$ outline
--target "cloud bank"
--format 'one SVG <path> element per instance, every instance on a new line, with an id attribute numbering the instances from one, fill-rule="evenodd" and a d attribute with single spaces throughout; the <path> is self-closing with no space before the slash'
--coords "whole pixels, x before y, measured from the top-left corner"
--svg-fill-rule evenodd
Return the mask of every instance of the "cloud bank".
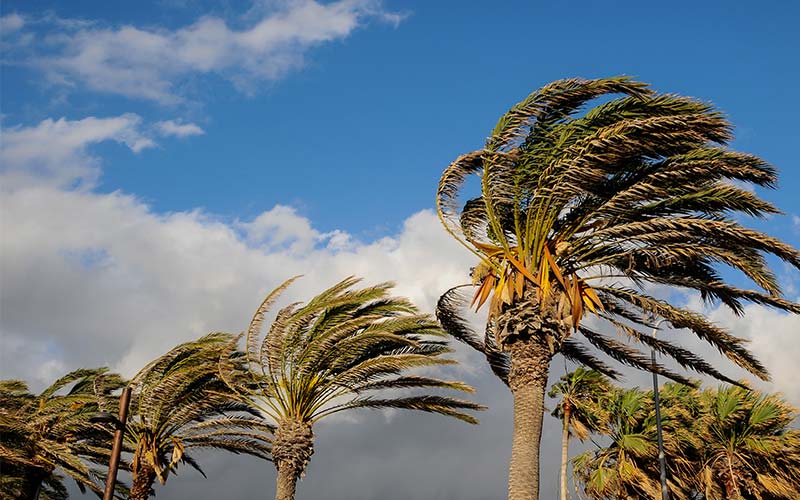
<path id="1" fill-rule="evenodd" d="M 95 23 L 48 20 L 53 29 L 34 46 L 28 36 L 17 39 L 16 51 L 30 55 L 33 65 L 43 71 L 52 83 L 172 105 L 186 101 L 181 85 L 193 77 L 215 75 L 231 82 L 242 92 L 253 93 L 261 84 L 274 81 L 303 66 L 309 50 L 323 44 L 343 40 L 371 20 L 397 24 L 403 16 L 382 9 L 381 2 L 374 0 L 342 0 L 326 3 L 309 0 L 294 0 L 280 3 L 256 21 L 243 26 L 234 26 L 221 17 L 205 16 L 188 25 L 174 29 L 126 25 L 109 27 Z M 20 31 L 27 22 L 18 14 L 9 14 L 2 19 L 10 31 Z"/>

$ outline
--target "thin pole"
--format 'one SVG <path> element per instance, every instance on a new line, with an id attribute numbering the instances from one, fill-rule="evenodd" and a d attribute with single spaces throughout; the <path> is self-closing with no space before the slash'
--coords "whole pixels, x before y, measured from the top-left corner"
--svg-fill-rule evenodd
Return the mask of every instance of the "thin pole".
<path id="1" fill-rule="evenodd" d="M 109 466 L 108 474 L 104 491 L 103 500 L 112 500 L 114 493 L 117 475 L 122 448 L 131 394 L 131 387 L 124 387 L 121 397 L 118 420 L 115 424 L 114 438 Z"/>
<path id="2" fill-rule="evenodd" d="M 663 500 L 668 500 L 668 493 L 666 477 L 666 463 L 663 440 L 659 393 L 657 373 L 655 369 L 656 365 L 656 359 L 655 350 L 651 349 L 652 372 L 655 409 L 656 413 L 657 436 L 658 446 L 658 456 L 660 468 L 661 496 Z M 662 318 L 654 327 L 651 335 L 655 338 L 658 326 L 663 322 Z"/>

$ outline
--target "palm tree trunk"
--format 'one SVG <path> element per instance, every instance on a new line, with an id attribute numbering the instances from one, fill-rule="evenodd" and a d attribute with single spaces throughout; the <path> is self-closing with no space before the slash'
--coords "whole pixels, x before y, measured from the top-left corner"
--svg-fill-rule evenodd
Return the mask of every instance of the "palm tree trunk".
<path id="1" fill-rule="evenodd" d="M 139 468 L 133 473 L 132 484 L 129 495 L 129 500 L 145 500 L 151 496 L 154 492 L 152 487 L 156 478 L 155 470 L 151 467 L 144 465 Z"/>
<path id="2" fill-rule="evenodd" d="M 532 336 L 527 339 L 520 339 L 510 344 L 511 368 L 508 379 L 514 400 L 514 433 L 509 478 L 509 500 L 539 500 L 539 453 L 544 410 L 544 400 L 551 354 L 547 346 L 542 343 L 541 339 Z"/>
<path id="3" fill-rule="evenodd" d="M 569 430 L 569 426 L 571 411 L 569 402 L 565 402 L 563 410 L 564 414 L 563 419 L 562 442 L 561 471 L 560 469 L 560 480 L 561 500 L 567 500 L 567 476 L 568 454 Z"/>
<path id="4" fill-rule="evenodd" d="M 300 475 L 293 468 L 288 466 L 278 468 L 276 496 L 276 500 L 293 500 L 294 498 L 297 480 Z"/>
<path id="5" fill-rule="evenodd" d="M 297 481 L 304 472 L 313 452 L 313 431 L 309 423 L 288 419 L 280 422 L 274 436 L 272 452 L 273 460 L 278 473 L 277 477 L 276 500 L 293 500 Z"/>

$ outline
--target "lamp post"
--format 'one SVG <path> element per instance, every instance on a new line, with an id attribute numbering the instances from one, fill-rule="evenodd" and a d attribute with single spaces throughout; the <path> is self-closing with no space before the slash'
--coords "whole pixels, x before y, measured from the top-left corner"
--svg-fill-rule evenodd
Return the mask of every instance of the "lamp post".
<path id="1" fill-rule="evenodd" d="M 124 435 L 131 395 L 131 389 L 129 386 L 124 388 L 121 397 L 118 418 L 107 412 L 100 412 L 90 418 L 90 422 L 101 423 L 113 423 L 115 428 L 114 437 L 107 478 L 104 491 L 103 500 L 112 500 L 115 488 L 116 480 L 122 448 Z"/>
<path id="2" fill-rule="evenodd" d="M 666 478 L 666 465 L 665 454 L 663 444 L 663 439 L 659 396 L 658 381 L 656 369 L 656 359 L 655 350 L 651 348 L 652 373 L 653 379 L 653 385 L 657 432 L 658 451 L 658 455 L 660 470 L 661 494 L 662 500 L 668 500 L 668 494 Z M 658 328 L 664 320 L 662 317 L 654 326 L 652 331 L 652 335 L 654 339 Z"/>

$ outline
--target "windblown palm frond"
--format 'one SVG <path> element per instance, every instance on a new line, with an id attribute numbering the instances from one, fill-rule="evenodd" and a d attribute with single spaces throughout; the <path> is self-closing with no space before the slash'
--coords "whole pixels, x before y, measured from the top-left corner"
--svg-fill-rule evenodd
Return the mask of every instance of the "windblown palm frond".
<path id="1" fill-rule="evenodd" d="M 800 431 L 791 427 L 798 415 L 796 410 L 775 394 L 766 394 L 738 387 L 725 387 L 700 391 L 684 385 L 667 383 L 661 390 L 661 405 L 663 417 L 669 497 L 679 500 L 691 500 L 701 494 L 708 500 L 795 500 L 800 487 Z M 630 391 L 614 391 L 608 405 L 608 424 L 597 432 L 610 438 L 611 444 L 592 452 L 585 453 L 574 459 L 576 477 L 581 481 L 585 495 L 592 499 L 627 498 L 655 496 L 659 494 L 654 411 L 650 392 Z"/>
<path id="2" fill-rule="evenodd" d="M 592 430 L 611 439 L 611 444 L 594 452 L 587 452 L 573 459 L 575 475 L 582 482 L 585 494 L 590 498 L 655 498 L 660 496 L 659 472 L 656 438 L 656 424 L 652 394 L 638 389 L 624 390 L 615 389 L 604 399 L 606 415 L 605 426 Z M 693 392 L 688 394 L 665 387 L 662 396 L 662 421 L 665 439 L 664 444 L 669 460 L 670 471 L 686 468 L 692 459 L 691 452 L 698 439 L 689 429 L 696 414 L 689 412 L 683 403 L 694 396 L 694 390 L 686 386 L 673 384 L 672 387 L 680 387 Z M 673 473 L 669 477 L 669 488 L 675 498 L 687 498 L 679 494 L 688 490 L 682 476 Z"/>
<path id="3" fill-rule="evenodd" d="M 792 427 L 799 412 L 776 394 L 766 394 L 737 387 L 728 387 L 715 390 L 706 390 L 700 396 L 702 415 L 694 427 L 703 439 L 698 454 L 701 460 L 695 469 L 699 491 L 703 491 L 709 500 L 721 499 L 794 500 L 800 491 L 800 430 Z"/>
<path id="4" fill-rule="evenodd" d="M 747 302 L 800 314 L 800 304 L 785 299 L 766 259 L 775 258 L 800 269 L 800 253 L 785 242 L 742 225 L 740 216 L 764 217 L 780 211 L 750 190 L 750 186 L 773 188 L 778 178 L 775 169 L 756 156 L 727 149 L 732 127 L 721 113 L 708 104 L 682 96 L 656 93 L 646 85 L 626 77 L 589 79 L 558 80 L 532 93 L 501 117 L 482 149 L 461 155 L 442 172 L 436 198 L 438 215 L 446 230 L 478 259 L 472 271 L 473 307 L 488 305 L 487 333 L 482 338 L 464 328 L 469 324 L 460 317 L 462 304 L 447 292 L 436 312 L 446 330 L 485 354 L 493 371 L 509 386 L 514 397 L 516 423 L 508 497 L 513 500 L 537 499 L 538 493 L 538 456 L 549 362 L 557 353 L 613 378 L 617 373 L 604 358 L 638 369 L 653 371 L 682 383 L 692 383 L 687 377 L 651 360 L 640 347 L 654 349 L 688 370 L 737 384 L 695 353 L 670 340 L 656 339 L 648 332 L 657 324 L 688 330 L 756 377 L 768 379 L 767 369 L 746 349 L 746 342 L 688 308 L 650 295 L 645 284 L 696 292 L 706 301 L 722 303 L 739 315 Z M 722 268 L 737 270 L 752 283 L 752 290 L 726 283 Z M 594 318 L 591 326 L 582 321 L 588 314 Z"/>
<path id="5" fill-rule="evenodd" d="M 606 400 L 612 387 L 608 379 L 599 372 L 580 367 L 573 372 L 568 373 L 561 377 L 559 381 L 551 387 L 548 396 L 552 398 L 561 398 L 552 415 L 562 420 L 562 451 L 560 477 L 561 500 L 567 500 L 567 470 L 569 458 L 568 452 L 569 438 L 576 437 L 582 441 L 586 440 L 590 433 L 601 428 L 609 417 L 607 411 L 602 402 Z"/>
<path id="6" fill-rule="evenodd" d="M 438 213 L 447 230 L 481 260 L 472 275 L 478 288 L 473 303 L 479 307 L 490 298 L 490 321 L 517 301 L 532 301 L 549 307 L 566 329 L 550 342 L 555 350 L 578 362 L 592 363 L 582 342 L 567 339 L 573 331 L 581 333 L 596 349 L 626 364 L 650 370 L 650 364 L 633 346 L 623 349 L 604 334 L 582 331 L 580 319 L 589 312 L 630 341 L 640 342 L 678 360 L 684 368 L 732 382 L 700 358 L 667 341 L 651 341 L 647 331 L 658 318 L 665 318 L 675 329 L 687 328 L 719 350 L 722 354 L 760 378 L 767 379 L 767 369 L 746 350 L 744 342 L 687 309 L 652 297 L 634 286 L 651 283 L 698 291 L 705 300 L 719 300 L 739 315 L 745 302 L 757 303 L 800 314 L 800 305 L 782 298 L 776 277 L 765 262 L 770 254 L 800 269 L 800 253 L 789 245 L 740 224 L 735 217 L 740 214 L 760 217 L 780 211 L 740 184 L 774 187 L 777 171 L 757 157 L 724 148 L 731 136 L 731 125 L 712 106 L 686 97 L 655 93 L 643 84 L 624 77 L 593 80 L 560 80 L 538 90 L 503 116 L 483 149 L 461 156 L 442 174 L 437 197 Z M 743 289 L 727 284 L 717 270 L 720 265 L 738 269 L 761 290 Z M 480 195 L 459 206 L 459 196 L 468 176 L 481 176 Z M 500 325 L 496 330 L 498 344 L 512 341 L 516 333 Z M 585 111 L 584 107 L 592 98 L 623 95 Z M 685 383 L 686 379 L 658 367 L 663 374 Z"/>
<path id="7" fill-rule="evenodd" d="M 153 493 L 152 486 L 157 478 L 162 485 L 181 463 L 187 465 L 205 475 L 190 453 L 195 449 L 208 448 L 252 455 L 270 461 L 271 443 L 273 427 L 265 423 L 257 410 L 250 405 L 237 400 L 219 376 L 218 370 L 220 355 L 233 361 L 241 357 L 236 351 L 228 351 L 235 342 L 235 336 L 222 333 L 212 333 L 197 340 L 179 345 L 143 368 L 131 381 L 132 397 L 130 413 L 125 434 L 126 447 L 133 452 L 131 467 L 133 482 L 130 499 L 145 499 Z"/>
<path id="8" fill-rule="evenodd" d="M 321 419 L 340 412 L 362 408 L 384 408 L 407 409 L 443 414 L 471 423 L 478 421 L 467 411 L 481 409 L 479 404 L 437 393 L 409 394 L 410 389 L 473 391 L 463 382 L 444 380 L 430 375 L 424 371 L 456 362 L 441 356 L 451 351 L 442 338 L 445 334 L 431 317 L 421 314 L 407 299 L 390 296 L 391 283 L 358 289 L 354 288 L 361 280 L 349 277 L 303 304 L 295 303 L 280 309 L 264 335 L 261 331 L 266 315 L 279 296 L 296 278 L 290 279 L 266 297 L 254 316 L 246 333 L 247 370 L 243 373 L 236 369 L 236 363 L 228 361 L 221 363 L 221 372 L 228 383 L 243 399 L 255 405 L 277 425 L 273 458 L 278 471 L 278 498 L 292 498 L 297 478 L 302 474 L 313 451 L 312 425 Z"/>
<path id="9" fill-rule="evenodd" d="M 102 481 L 95 467 L 107 464 L 110 455 L 106 445 L 110 439 L 109 431 L 90 422 L 89 418 L 102 409 L 112 397 L 111 392 L 123 385 L 120 377 L 102 368 L 76 370 L 62 377 L 39 394 L 31 394 L 25 382 L 14 380 L 0 380 L 0 492 L 4 498 L 31 497 L 38 492 L 41 498 L 61 499 L 67 496 L 62 473 L 74 480 L 82 490 L 89 489 L 98 494 L 102 492 Z"/>

